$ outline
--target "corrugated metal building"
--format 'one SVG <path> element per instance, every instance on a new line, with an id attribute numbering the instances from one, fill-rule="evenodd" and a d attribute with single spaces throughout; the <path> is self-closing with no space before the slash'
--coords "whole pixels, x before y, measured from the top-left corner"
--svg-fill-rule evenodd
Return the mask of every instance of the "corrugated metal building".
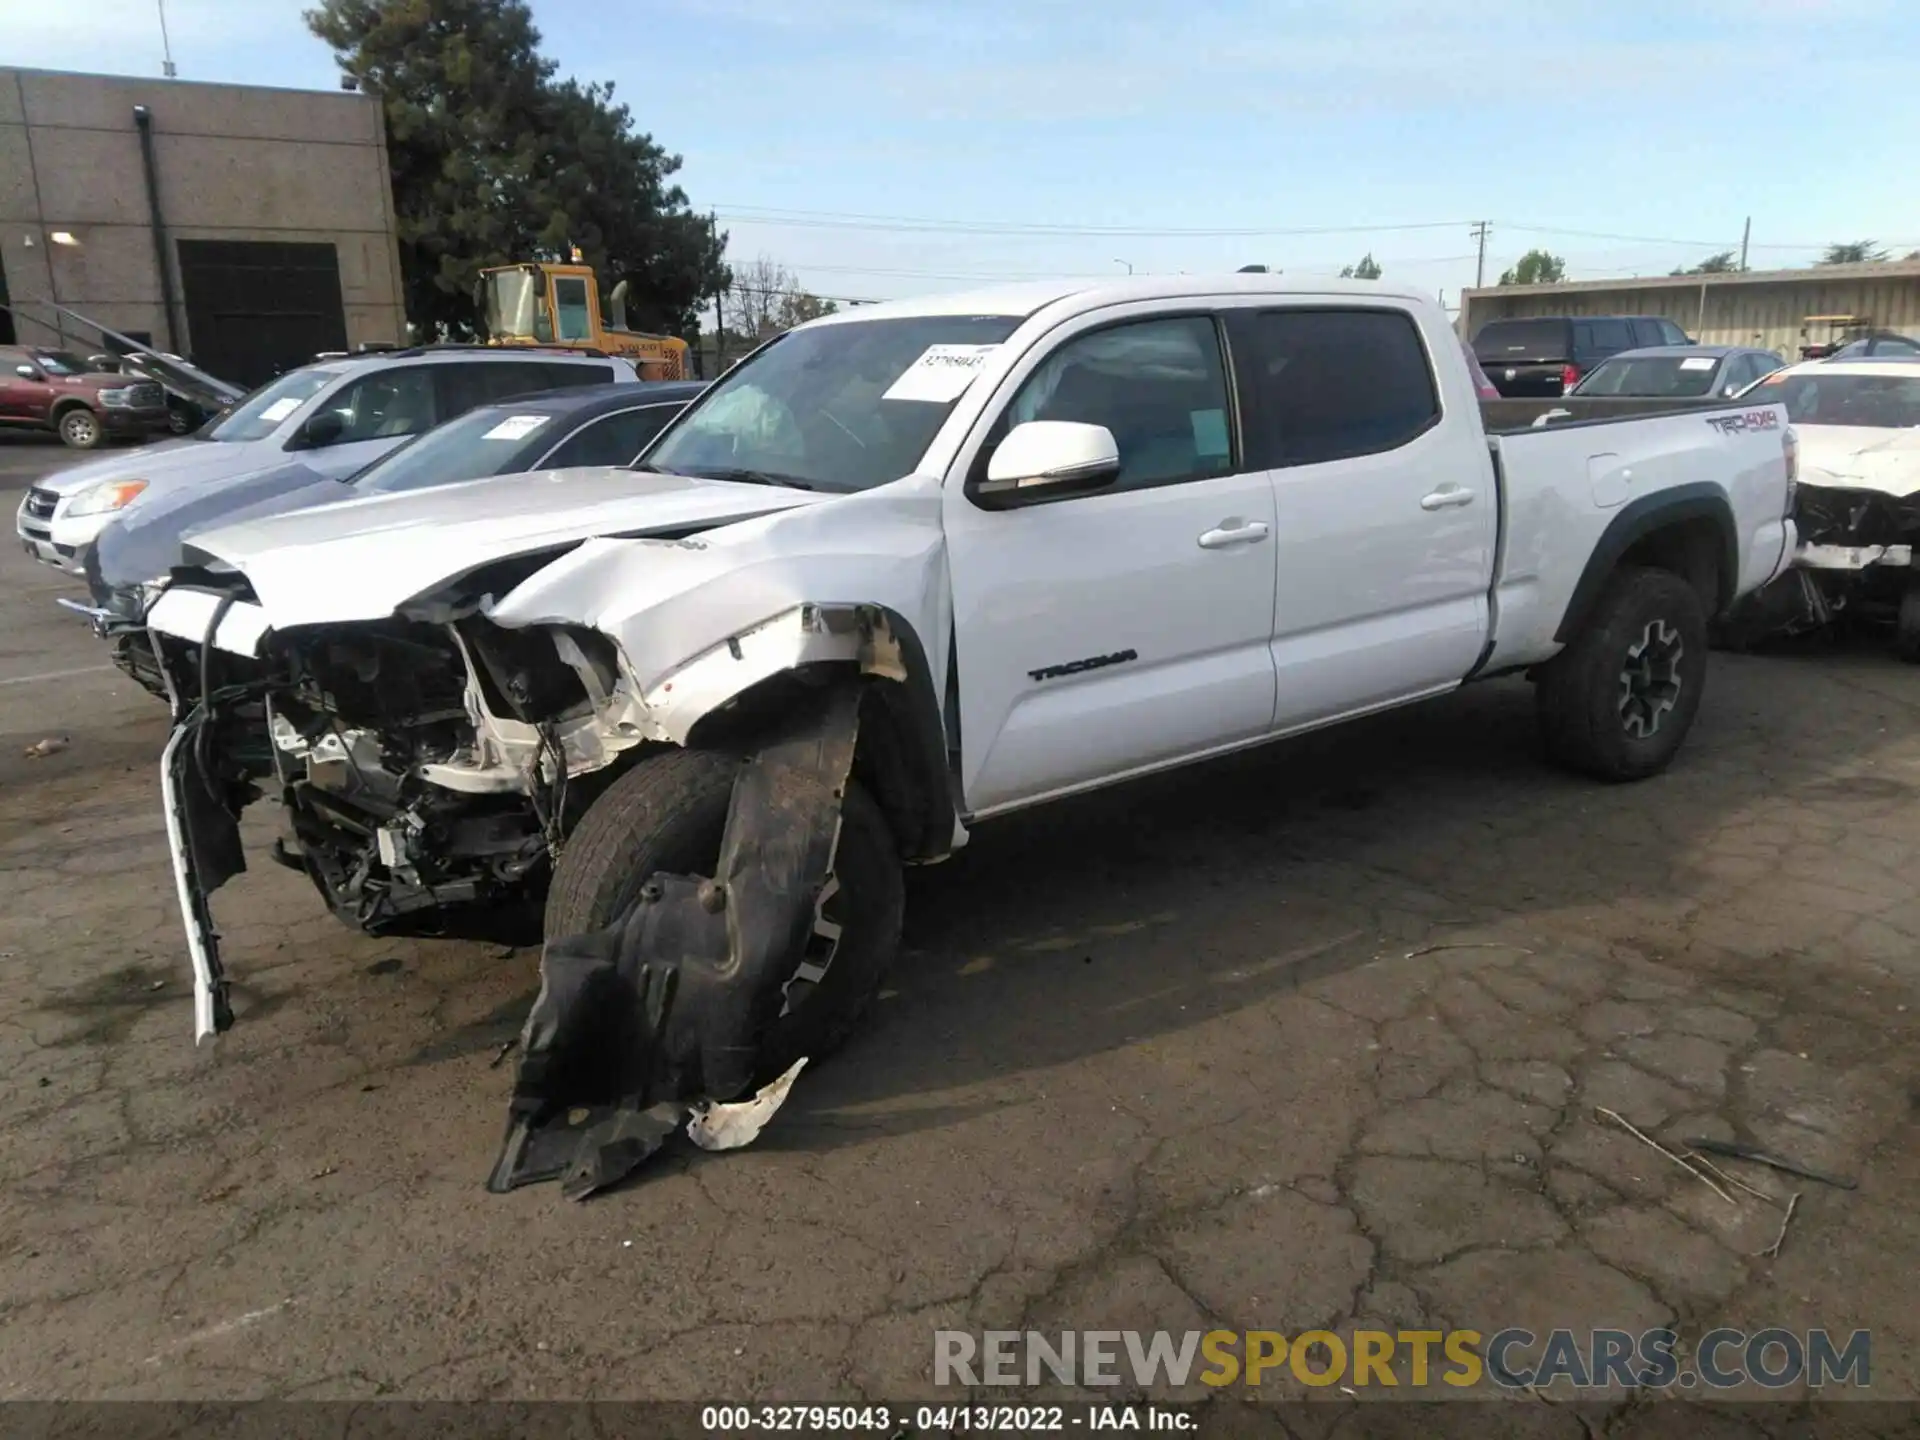
<path id="1" fill-rule="evenodd" d="M 1669 317 L 1702 343 L 1756 344 L 1794 361 L 1803 342 L 1827 340 L 1824 326 L 1803 337 L 1806 316 L 1856 315 L 1876 327 L 1920 338 L 1920 259 L 1882 263 L 1723 274 L 1658 277 L 1470 289 L 1463 292 L 1459 319 L 1460 333 L 1468 338 L 1490 319 L 1548 315 L 1648 315 Z"/>

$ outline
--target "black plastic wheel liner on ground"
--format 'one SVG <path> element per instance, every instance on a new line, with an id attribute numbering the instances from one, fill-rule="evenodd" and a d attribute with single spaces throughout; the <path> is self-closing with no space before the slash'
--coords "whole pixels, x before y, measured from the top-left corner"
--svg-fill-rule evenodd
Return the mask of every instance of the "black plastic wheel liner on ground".
<path id="1" fill-rule="evenodd" d="M 487 1184 L 496 1193 L 556 1177 L 574 1198 L 617 1182 L 660 1147 L 692 1101 L 732 1101 L 751 1085 L 763 1038 L 781 1013 L 783 985 L 812 940 L 817 905 L 830 882 L 857 737 L 860 692 L 840 685 L 797 714 L 742 766 L 735 781 L 715 876 L 653 875 L 612 925 L 594 933 L 549 939 L 542 959 L 542 988 L 522 1034 L 522 1052 L 503 1148 Z"/>

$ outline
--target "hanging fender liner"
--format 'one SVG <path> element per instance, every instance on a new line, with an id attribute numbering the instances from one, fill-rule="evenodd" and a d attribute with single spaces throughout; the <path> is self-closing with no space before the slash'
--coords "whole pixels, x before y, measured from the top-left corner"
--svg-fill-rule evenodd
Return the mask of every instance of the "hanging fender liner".
<path id="1" fill-rule="evenodd" d="M 1730 604 L 1739 573 L 1739 552 L 1732 509 L 1724 490 L 1708 481 L 1675 486 L 1627 503 L 1613 518 L 1592 551 L 1554 636 L 1556 643 L 1569 644 L 1585 627 L 1607 584 L 1625 555 L 1640 543 L 1665 531 L 1703 524 L 1711 525 L 1717 537 L 1717 593 L 1701 597 L 1711 613 L 1720 613 Z"/>
<path id="2" fill-rule="evenodd" d="M 621 917 L 600 932 L 548 939 L 541 963 L 542 987 L 525 1024 L 507 1131 L 487 1188 L 497 1193 L 557 1177 L 566 1196 L 578 1199 L 618 1182 L 646 1160 L 690 1114 L 697 1120 L 744 1093 L 754 1078 L 764 1039 L 781 1010 L 784 982 L 809 952 L 820 898 L 832 881 L 843 797 L 850 779 L 860 720 L 861 686 L 837 685 L 794 714 L 747 759 L 735 780 L 714 876 L 653 874 Z"/>

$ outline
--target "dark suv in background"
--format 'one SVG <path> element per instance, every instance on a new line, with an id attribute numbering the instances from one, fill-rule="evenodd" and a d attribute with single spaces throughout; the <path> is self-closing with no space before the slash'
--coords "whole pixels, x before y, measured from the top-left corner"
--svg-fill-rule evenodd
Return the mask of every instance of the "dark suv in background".
<path id="1" fill-rule="evenodd" d="M 1678 324 L 1664 317 L 1539 316 L 1493 320 L 1479 328 L 1471 342 L 1475 356 L 1500 394 L 1508 398 L 1549 398 L 1564 395 L 1592 368 L 1611 356 L 1630 349 L 1691 344 Z"/>

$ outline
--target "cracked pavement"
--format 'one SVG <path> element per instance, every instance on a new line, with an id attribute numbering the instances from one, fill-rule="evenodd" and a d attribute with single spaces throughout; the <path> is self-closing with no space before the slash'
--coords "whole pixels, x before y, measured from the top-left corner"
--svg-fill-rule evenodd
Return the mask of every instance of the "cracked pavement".
<path id="1" fill-rule="evenodd" d="M 871 1021 L 844 1053 L 810 1070 L 757 1146 L 725 1155 L 671 1153 L 617 1192 L 574 1206 L 547 1185 L 496 1198 L 481 1189 L 503 1129 L 512 1062 L 489 1065 L 532 1001 L 539 952 L 525 937 L 369 940 L 327 917 L 302 878 L 264 862 L 270 817 L 250 814 L 253 869 L 215 896 L 239 1022 L 198 1052 L 157 795 L 163 709 L 102 665 L 104 649 L 52 604 L 60 579 L 12 553 L 0 565 L 0 681 L 0 704 L 0 1184 L 0 1397 L 930 1399 L 934 1330 L 1504 1328 L 1678 1326 L 1685 1344 L 1713 1326 L 1872 1329 L 1874 1398 L 1919 1397 L 1920 1130 L 1920 898 L 1908 877 L 1920 839 L 1920 675 L 1872 644 L 1716 658 L 1696 733 L 1669 776 L 1610 789 L 1547 771 L 1537 757 L 1528 687 L 1513 681 L 983 827 L 961 857 L 910 875 L 907 951 Z M 1772 1198 L 1723 1197 L 1597 1112 L 1603 1106 L 1672 1149 L 1694 1135 L 1744 1140 L 1860 1183 L 1850 1192 L 1724 1159 L 1722 1168 Z M 1777 1259 L 1763 1252 L 1792 1193 L 1802 1196 Z M 49 734 L 73 743 L 41 760 L 22 748 Z M 1262 1399 L 1309 1393 L 1270 1375 Z"/>

